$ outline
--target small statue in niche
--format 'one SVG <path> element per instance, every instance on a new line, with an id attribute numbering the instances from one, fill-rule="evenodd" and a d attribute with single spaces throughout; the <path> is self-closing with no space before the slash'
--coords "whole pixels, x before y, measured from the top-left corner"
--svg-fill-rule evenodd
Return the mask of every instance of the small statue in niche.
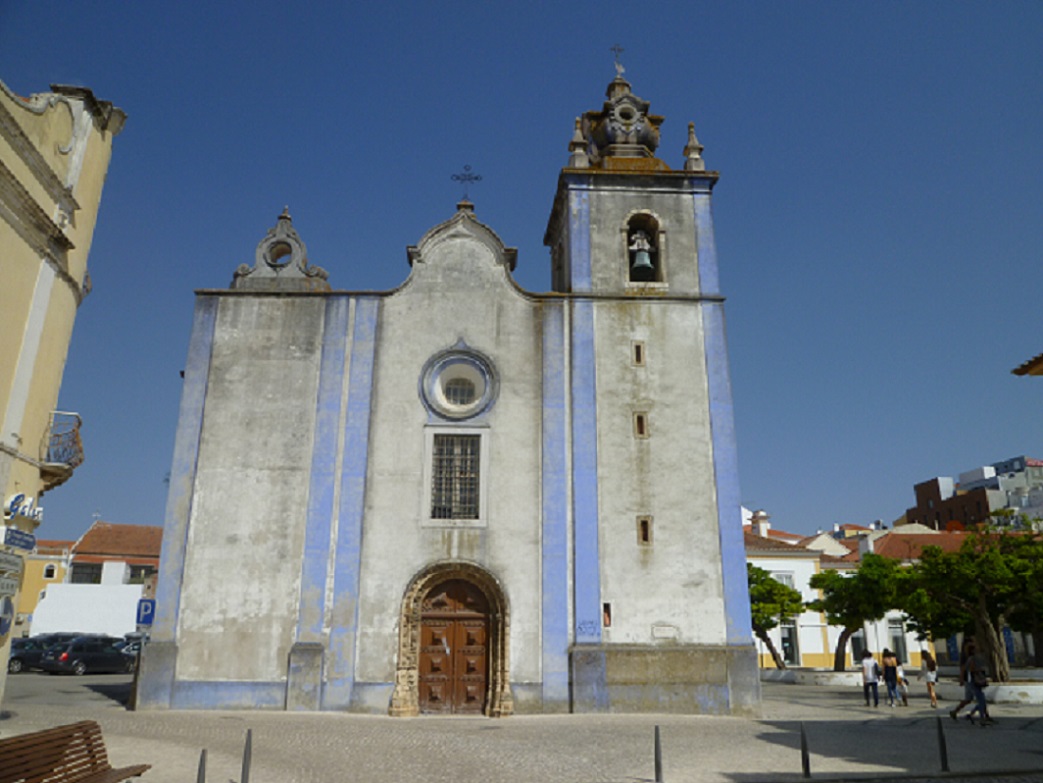
<path id="1" fill-rule="evenodd" d="M 654 280 L 656 271 L 651 256 L 655 252 L 648 235 L 644 230 L 638 229 L 632 233 L 628 247 L 631 255 L 630 280 L 637 282 L 646 282 Z"/>

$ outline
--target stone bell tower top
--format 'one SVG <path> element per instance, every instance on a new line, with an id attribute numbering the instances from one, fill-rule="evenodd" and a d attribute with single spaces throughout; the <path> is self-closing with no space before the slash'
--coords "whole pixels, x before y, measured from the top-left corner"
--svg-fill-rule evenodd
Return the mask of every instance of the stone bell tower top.
<path id="1" fill-rule="evenodd" d="M 665 118 L 649 113 L 650 103 L 633 94 L 629 81 L 622 77 L 621 68 L 617 68 L 617 74 L 606 90 L 606 100 L 601 109 L 586 112 L 580 121 L 577 131 L 585 143 L 585 151 L 588 159 L 586 167 L 578 159 L 569 163 L 578 168 L 588 167 L 609 170 L 641 170 L 646 171 L 669 170 L 669 166 L 654 156 L 660 140 L 659 127 Z M 570 143 L 574 158 L 577 151 Z"/>
<path id="2" fill-rule="evenodd" d="M 635 95 L 617 60 L 615 78 L 609 83 L 602 107 L 578 117 L 569 146 L 569 162 L 561 171 L 544 241 L 551 250 L 553 291 L 631 297 L 695 296 L 718 295 L 709 198 L 719 173 L 707 170 L 693 123 L 689 125 L 682 159 L 674 169 L 657 156 L 663 117 L 650 113 L 650 103 Z"/>
<path id="3" fill-rule="evenodd" d="M 589 111 L 576 120 L 574 133 L 569 145 L 570 157 L 567 168 L 625 172 L 667 172 L 673 170 L 655 155 L 660 139 L 660 127 L 665 117 L 649 113 L 650 103 L 633 93 L 631 85 L 623 76 L 623 67 L 616 62 L 617 75 L 606 89 L 606 100 L 600 110 Z M 683 170 L 701 172 L 706 170 L 701 154 L 703 149 L 695 134 L 694 123 L 689 123 L 687 143 L 683 151 L 685 158 Z"/>

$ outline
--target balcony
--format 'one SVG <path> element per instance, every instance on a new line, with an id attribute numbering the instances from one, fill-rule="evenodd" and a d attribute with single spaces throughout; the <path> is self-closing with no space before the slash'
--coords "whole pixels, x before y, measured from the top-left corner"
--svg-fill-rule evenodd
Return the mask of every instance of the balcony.
<path id="1" fill-rule="evenodd" d="M 82 421 L 78 414 L 64 411 L 55 411 L 51 413 L 49 426 L 41 447 L 42 454 L 41 477 L 44 482 L 43 492 L 52 489 L 69 480 L 74 470 L 85 460 L 80 432 Z"/>

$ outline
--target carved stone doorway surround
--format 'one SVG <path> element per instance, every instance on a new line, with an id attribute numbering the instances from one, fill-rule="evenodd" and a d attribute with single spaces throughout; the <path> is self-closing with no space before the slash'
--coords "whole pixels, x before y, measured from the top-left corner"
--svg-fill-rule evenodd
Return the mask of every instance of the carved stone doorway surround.
<path id="1" fill-rule="evenodd" d="M 513 713 L 513 702 L 509 681 L 509 611 L 504 590 L 488 571 L 473 563 L 455 561 L 434 564 L 425 568 L 412 579 L 403 597 L 399 621 L 399 644 L 395 682 L 389 713 L 393 716 L 415 716 L 419 714 L 419 670 L 422 604 L 430 589 L 447 580 L 456 579 L 466 580 L 479 589 L 488 600 L 490 621 L 488 645 L 489 663 L 488 691 L 485 714 L 491 717 L 503 717 Z"/>

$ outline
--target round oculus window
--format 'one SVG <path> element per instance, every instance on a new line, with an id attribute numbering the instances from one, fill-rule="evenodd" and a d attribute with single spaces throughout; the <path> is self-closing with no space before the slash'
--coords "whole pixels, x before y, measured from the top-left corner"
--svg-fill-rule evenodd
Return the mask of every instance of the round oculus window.
<path id="1" fill-rule="evenodd" d="M 284 241 L 276 241 L 269 245 L 265 252 L 265 260 L 270 266 L 277 267 L 287 266 L 293 258 L 293 249 L 290 244 Z"/>
<path id="2" fill-rule="evenodd" d="M 428 408 L 443 417 L 457 420 L 470 418 L 488 409 L 494 401 L 496 393 L 496 379 L 491 364 L 482 356 L 476 353 L 454 350 L 432 358 L 425 366 L 421 384 L 422 397 Z"/>

